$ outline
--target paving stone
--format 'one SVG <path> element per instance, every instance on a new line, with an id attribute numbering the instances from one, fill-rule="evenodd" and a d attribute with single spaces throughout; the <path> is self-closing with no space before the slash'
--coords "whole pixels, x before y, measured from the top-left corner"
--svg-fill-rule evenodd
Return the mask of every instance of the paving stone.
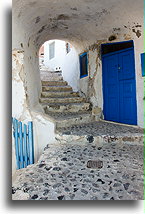
<path id="1" fill-rule="evenodd" d="M 130 183 L 126 183 L 124 184 L 123 185 L 125 190 L 129 190 L 128 189 L 130 185 Z"/>
<path id="2" fill-rule="evenodd" d="M 59 167 L 54 167 L 53 170 L 56 171 L 60 171 L 62 169 Z"/>
<path id="3" fill-rule="evenodd" d="M 77 144 L 65 144 L 60 146 L 59 144 L 50 145 L 45 150 L 43 154 L 40 158 L 37 164 L 29 166 L 29 170 L 25 170 L 24 174 L 18 170 L 18 175 L 13 182 L 12 194 L 16 200 L 33 200 L 143 200 L 143 185 L 144 181 L 143 168 L 143 144 L 138 145 L 133 142 L 129 144 L 121 142 L 122 143 L 110 143 L 108 144 L 103 144 L 99 150 L 100 145 L 93 145 L 89 143 L 85 145 Z M 103 168 L 96 170 L 87 168 L 87 161 L 91 159 L 103 161 Z M 92 154 L 91 158 L 87 155 L 90 153 Z M 122 154 L 122 156 L 118 158 L 118 154 Z M 135 163 L 138 167 L 134 169 Z M 114 162 L 114 160 L 119 160 L 119 162 Z M 108 155 L 107 157 L 103 154 Z"/>
<path id="4" fill-rule="evenodd" d="M 60 196 L 58 196 L 58 200 L 63 200 L 64 199 L 64 195 Z"/>
<path id="5" fill-rule="evenodd" d="M 54 185 L 53 186 L 54 189 L 59 187 L 63 184 L 60 183 L 58 183 Z"/>
<path id="6" fill-rule="evenodd" d="M 38 194 L 37 196 L 36 194 L 32 196 L 31 199 L 35 199 L 34 200 L 38 198 Z"/>
<path id="7" fill-rule="evenodd" d="M 88 191 L 84 190 L 86 189 L 81 189 L 81 192 L 85 194 L 88 194 Z"/>

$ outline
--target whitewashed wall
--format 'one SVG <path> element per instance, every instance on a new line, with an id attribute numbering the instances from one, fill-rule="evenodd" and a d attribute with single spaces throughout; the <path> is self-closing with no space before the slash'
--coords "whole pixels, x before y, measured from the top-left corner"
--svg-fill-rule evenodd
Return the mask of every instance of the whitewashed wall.
<path id="1" fill-rule="evenodd" d="M 66 55 L 62 65 L 62 75 L 64 80 L 68 82 L 68 83 L 73 89 L 73 91 L 79 91 L 80 87 L 79 83 L 80 75 L 79 58 L 78 54 L 74 47 L 72 47 L 70 52 Z"/>
<path id="2" fill-rule="evenodd" d="M 66 55 L 65 46 L 65 42 L 60 40 L 50 40 L 44 43 L 44 65 L 49 68 L 49 69 L 53 71 L 54 70 L 56 70 L 56 68 L 61 67 Z M 54 58 L 50 59 L 49 58 L 49 46 L 53 41 L 55 44 Z"/>
<path id="3" fill-rule="evenodd" d="M 78 91 L 79 89 L 79 59 L 78 54 L 74 47 L 72 47 L 69 53 L 66 53 L 66 45 L 65 47 L 66 42 L 59 40 L 51 40 L 44 43 L 44 65 L 51 71 L 53 71 L 60 67 L 60 70 L 62 70 L 62 75 L 64 80 L 68 82 L 68 83 L 73 89 L 73 91 Z M 55 57 L 49 60 L 49 45 L 53 42 L 55 42 Z"/>
<path id="4" fill-rule="evenodd" d="M 98 107 L 102 109 L 103 112 L 103 98 L 102 77 L 102 62 L 100 52 L 100 40 L 98 44 L 96 42 L 95 46 L 96 46 L 93 51 L 90 47 L 90 50 L 88 50 L 88 64 L 89 62 L 88 69 L 88 76 L 81 79 L 80 80 L 80 90 L 83 92 L 93 105 L 93 107 Z M 125 41 L 131 39 L 134 41 L 135 64 L 136 84 L 136 89 L 137 109 L 137 125 L 143 128 L 144 126 L 144 99 L 143 101 L 144 95 L 144 81 L 145 77 L 142 77 L 141 65 L 141 61 L 140 54 L 144 52 L 143 47 L 143 32 L 142 34 L 139 38 L 135 35 L 130 33 L 130 37 L 126 39 L 121 35 L 114 41 L 111 42 L 120 42 Z M 101 43 L 106 43 L 109 41 L 102 40 Z"/>
<path id="5" fill-rule="evenodd" d="M 68 63 L 67 69 L 63 68 L 63 76 L 75 90 L 79 89 L 79 85 L 82 92 L 86 94 L 94 106 L 98 106 L 102 107 L 103 103 L 102 88 L 101 59 L 98 57 L 99 53 L 98 47 L 93 50 L 90 47 L 91 45 L 107 42 L 110 36 L 115 34 L 117 38 L 114 42 L 133 39 L 135 43 L 135 59 L 136 69 L 137 93 L 138 125 L 143 126 L 143 100 L 144 94 L 143 89 L 144 79 L 141 75 L 140 55 L 143 51 L 143 1 L 141 0 L 136 1 L 130 0 L 109 0 L 96 1 L 92 0 L 88 1 L 84 4 L 84 0 L 67 0 L 67 5 L 65 0 L 55 2 L 54 0 L 43 0 L 43 5 L 40 0 L 31 1 L 33 0 L 13 0 L 13 26 L 13 37 L 12 46 L 14 63 L 13 61 L 13 106 L 12 115 L 18 119 L 24 121 L 30 119 L 34 122 L 35 143 L 39 153 L 47 143 L 52 143 L 55 138 L 53 123 L 49 118 L 46 118 L 44 113 L 40 106 L 39 101 L 41 90 L 41 83 L 39 69 L 38 51 L 41 45 L 46 41 L 54 39 L 69 41 L 75 48 L 77 52 L 69 53 L 67 57 Z M 79 79 L 78 53 L 80 53 L 89 49 L 89 76 L 80 80 Z M 20 63 L 20 59 L 22 55 L 23 53 L 23 63 Z M 71 54 L 72 54 L 74 58 L 72 67 Z M 78 80 L 81 84 L 77 85 Z"/>

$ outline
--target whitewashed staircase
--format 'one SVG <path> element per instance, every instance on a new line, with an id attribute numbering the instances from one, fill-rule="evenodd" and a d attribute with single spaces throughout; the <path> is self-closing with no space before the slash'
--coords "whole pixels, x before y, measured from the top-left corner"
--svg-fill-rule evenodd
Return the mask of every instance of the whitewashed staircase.
<path id="1" fill-rule="evenodd" d="M 54 120 L 57 128 L 69 127 L 75 125 L 82 124 L 94 121 L 95 120 L 91 110 L 91 105 L 84 97 L 80 97 L 78 92 L 73 92 L 72 88 L 69 86 L 67 82 L 63 80 L 61 73 L 62 72 L 47 72 L 47 80 L 42 79 L 42 91 L 40 101 L 45 111 L 45 113 L 52 117 Z"/>

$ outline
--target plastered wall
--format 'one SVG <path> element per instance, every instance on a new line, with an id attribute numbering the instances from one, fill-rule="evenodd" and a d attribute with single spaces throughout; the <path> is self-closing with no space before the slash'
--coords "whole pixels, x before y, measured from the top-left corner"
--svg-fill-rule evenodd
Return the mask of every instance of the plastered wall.
<path id="1" fill-rule="evenodd" d="M 143 84 L 144 80 L 141 74 L 140 53 L 144 52 L 143 47 L 143 1 L 141 0 L 136 1 L 132 0 L 103 0 L 99 1 L 89 0 L 78 0 L 80 1 L 70 0 L 54 1 L 43 0 L 43 2 L 36 0 L 13 0 L 13 15 L 12 19 L 13 23 L 12 41 L 13 61 L 12 70 L 13 74 L 12 93 L 13 104 L 12 108 L 12 116 L 24 122 L 31 120 L 34 122 L 35 147 L 36 157 L 37 158 L 46 144 L 48 143 L 52 143 L 55 138 L 54 125 L 50 118 L 46 118 L 44 112 L 39 103 L 39 99 L 41 91 L 41 85 L 39 67 L 39 61 L 38 57 L 39 49 L 45 41 L 57 39 L 70 42 L 75 47 L 73 62 L 68 54 L 68 62 L 70 62 L 67 68 L 68 73 L 63 73 L 64 78 L 73 88 L 73 90 L 79 90 L 82 95 L 86 96 L 89 101 L 95 106 L 103 108 L 102 83 L 102 69 L 100 51 L 100 47 L 101 43 L 133 40 L 135 48 L 135 62 L 136 74 L 137 96 L 138 126 L 143 127 Z M 78 55 L 84 51 L 88 51 L 89 59 L 89 76 L 82 79 L 79 78 L 79 66 Z"/>

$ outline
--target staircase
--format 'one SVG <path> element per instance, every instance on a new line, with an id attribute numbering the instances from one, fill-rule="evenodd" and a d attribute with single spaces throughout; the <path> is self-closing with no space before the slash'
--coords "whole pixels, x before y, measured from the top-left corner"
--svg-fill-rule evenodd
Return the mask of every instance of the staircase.
<path id="1" fill-rule="evenodd" d="M 70 127 L 74 125 L 83 124 L 94 121 L 95 119 L 93 115 L 92 116 L 91 104 L 85 100 L 87 99 L 85 98 L 80 96 L 78 92 L 73 92 L 72 88 L 69 86 L 67 82 L 63 80 L 61 73 L 61 71 L 56 71 L 58 72 L 47 72 L 47 75 L 45 75 L 45 80 L 41 78 L 42 80 L 42 91 L 41 95 L 40 102 L 44 109 L 45 113 L 52 117 L 55 122 L 56 126 L 56 128 Z"/>

